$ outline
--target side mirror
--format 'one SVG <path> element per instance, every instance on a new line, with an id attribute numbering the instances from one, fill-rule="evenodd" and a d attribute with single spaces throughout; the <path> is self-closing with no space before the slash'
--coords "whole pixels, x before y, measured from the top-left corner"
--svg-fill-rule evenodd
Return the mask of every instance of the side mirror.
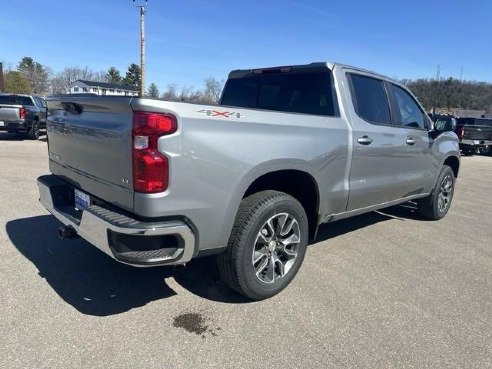
<path id="1" fill-rule="evenodd" d="M 455 118 L 452 118 L 448 119 L 437 119 L 435 123 L 434 124 L 434 130 L 438 132 L 454 131 L 456 128 L 456 120 Z"/>

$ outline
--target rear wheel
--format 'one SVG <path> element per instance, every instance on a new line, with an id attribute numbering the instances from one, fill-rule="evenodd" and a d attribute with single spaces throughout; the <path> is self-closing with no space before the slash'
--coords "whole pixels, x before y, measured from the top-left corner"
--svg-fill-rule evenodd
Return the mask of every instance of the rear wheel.
<path id="1" fill-rule="evenodd" d="M 417 201 L 419 213 L 426 218 L 433 220 L 438 220 L 443 218 L 447 213 L 450 207 L 454 193 L 454 188 L 455 180 L 454 173 L 449 166 L 445 165 L 442 169 L 435 187 L 431 195 L 421 200 Z"/>
<path id="2" fill-rule="evenodd" d="M 36 140 L 39 138 L 40 134 L 39 124 L 37 121 L 33 121 L 32 125 L 27 134 L 27 136 L 29 139 Z"/>
<path id="3" fill-rule="evenodd" d="M 283 290 L 293 280 L 301 265 L 305 254 L 308 241 L 308 222 L 306 214 L 301 204 L 290 195 L 275 191 L 263 191 L 252 195 L 242 200 L 230 238 L 228 248 L 226 252 L 218 256 L 218 264 L 221 275 L 225 282 L 233 289 L 250 299 L 259 300 L 271 297 Z"/>

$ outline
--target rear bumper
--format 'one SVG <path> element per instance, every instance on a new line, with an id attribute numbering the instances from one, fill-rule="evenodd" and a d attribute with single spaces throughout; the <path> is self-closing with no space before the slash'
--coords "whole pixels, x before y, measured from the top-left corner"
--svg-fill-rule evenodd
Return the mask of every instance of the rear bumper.
<path id="1" fill-rule="evenodd" d="M 37 178 L 41 204 L 62 223 L 75 229 L 78 235 L 90 242 L 99 249 L 118 261 L 135 266 L 152 266 L 182 264 L 190 261 L 195 252 L 195 237 L 193 231 L 185 222 L 178 220 L 159 222 L 142 222 L 116 211 L 107 209 L 97 205 L 91 205 L 82 212 L 75 210 L 73 197 L 74 187 L 53 174 Z"/>
<path id="2" fill-rule="evenodd" d="M 23 120 L 19 121 L 2 121 L 5 123 L 2 125 L 0 125 L 0 131 L 7 131 L 12 132 L 21 131 L 25 131 L 29 128 L 27 122 Z"/>
<path id="3" fill-rule="evenodd" d="M 478 140 L 477 140 L 464 139 L 459 142 L 460 148 L 483 147 L 492 145 L 492 140 Z"/>

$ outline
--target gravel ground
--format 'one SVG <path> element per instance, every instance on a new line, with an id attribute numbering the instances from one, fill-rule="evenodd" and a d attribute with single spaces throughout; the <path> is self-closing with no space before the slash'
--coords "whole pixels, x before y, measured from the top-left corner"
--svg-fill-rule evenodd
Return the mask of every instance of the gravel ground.
<path id="1" fill-rule="evenodd" d="M 322 226 L 317 242 L 309 247 L 303 267 L 293 282 L 283 293 L 267 301 L 250 303 L 232 292 L 220 281 L 212 258 L 195 260 L 182 270 L 170 268 L 137 269 L 118 264 L 83 240 L 61 241 L 56 236 L 58 224 L 38 202 L 36 177 L 48 172 L 46 141 L 19 140 L 13 135 L 0 133 L 0 286 L 3 296 L 0 306 L 0 368 L 230 368 L 349 368 L 492 368 L 492 185 L 492 157 L 464 157 L 453 205 L 447 217 L 438 223 L 421 220 L 410 208 L 401 206 Z"/>

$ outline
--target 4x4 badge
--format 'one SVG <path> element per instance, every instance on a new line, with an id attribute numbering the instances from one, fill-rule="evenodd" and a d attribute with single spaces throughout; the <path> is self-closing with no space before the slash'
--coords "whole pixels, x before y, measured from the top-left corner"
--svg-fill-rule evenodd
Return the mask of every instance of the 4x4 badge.
<path id="1" fill-rule="evenodd" d="M 242 113 L 237 112 L 221 111 L 209 109 L 205 109 L 197 111 L 197 113 L 204 114 L 207 116 L 212 117 L 220 117 L 231 118 L 235 118 L 239 119 L 244 116 Z"/>

